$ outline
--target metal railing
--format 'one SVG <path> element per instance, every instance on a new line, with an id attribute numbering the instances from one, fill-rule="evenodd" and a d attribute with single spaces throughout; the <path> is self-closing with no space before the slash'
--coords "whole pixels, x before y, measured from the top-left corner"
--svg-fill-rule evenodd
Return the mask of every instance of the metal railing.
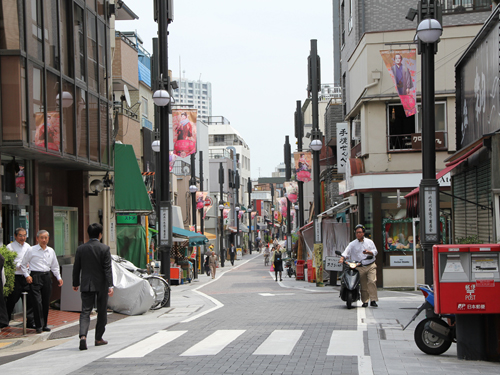
<path id="1" fill-rule="evenodd" d="M 474 11 L 491 11 L 491 0 L 445 0 L 442 4 L 442 8 L 443 14 L 448 14 L 469 12 Z"/>

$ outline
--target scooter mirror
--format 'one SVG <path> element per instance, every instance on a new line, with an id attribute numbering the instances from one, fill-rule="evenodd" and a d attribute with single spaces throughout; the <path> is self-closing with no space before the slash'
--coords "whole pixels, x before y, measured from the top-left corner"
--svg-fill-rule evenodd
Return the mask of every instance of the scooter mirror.
<path id="1" fill-rule="evenodd" d="M 341 256 L 342 253 L 340 251 L 336 250 L 335 253 L 337 255 Z"/>

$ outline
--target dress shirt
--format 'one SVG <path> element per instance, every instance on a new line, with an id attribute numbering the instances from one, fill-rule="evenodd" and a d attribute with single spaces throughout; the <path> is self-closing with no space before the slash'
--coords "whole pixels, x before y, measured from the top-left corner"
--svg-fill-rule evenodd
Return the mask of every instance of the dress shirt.
<path id="1" fill-rule="evenodd" d="M 21 266 L 24 276 L 27 277 L 29 276 L 31 271 L 44 272 L 52 271 L 57 280 L 61 280 L 58 261 L 55 252 L 51 247 L 47 246 L 45 250 L 42 249 L 40 245 L 37 244 L 26 251 L 26 253 L 22 261 Z M 29 263 L 29 271 L 27 266 Z"/>
<path id="2" fill-rule="evenodd" d="M 375 257 L 378 253 L 373 241 L 367 238 L 364 238 L 363 241 L 355 240 L 350 243 L 342 254 L 342 258 L 343 257 L 353 261 L 360 262 L 361 260 L 362 265 L 369 265 L 375 261 Z M 373 254 L 373 259 L 365 259 L 371 254 L 362 254 L 366 250 L 370 250 Z"/>
<path id="3" fill-rule="evenodd" d="M 15 274 L 18 275 L 23 275 L 23 273 L 21 267 L 21 263 L 26 252 L 31 246 L 27 243 L 26 242 L 22 245 L 16 241 L 13 241 L 13 242 L 7 245 L 7 249 L 11 251 L 16 253 L 17 255 L 14 261 L 16 268 Z"/>

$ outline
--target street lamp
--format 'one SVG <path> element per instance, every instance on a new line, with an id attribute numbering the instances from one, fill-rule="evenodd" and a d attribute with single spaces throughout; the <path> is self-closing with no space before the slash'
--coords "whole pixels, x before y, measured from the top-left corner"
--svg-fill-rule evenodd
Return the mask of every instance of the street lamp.
<path id="1" fill-rule="evenodd" d="M 236 224 L 236 247 L 240 246 L 239 245 L 239 213 L 240 209 L 239 204 L 236 204 L 235 210 L 236 214 L 235 216 Z"/>
<path id="2" fill-rule="evenodd" d="M 161 273 L 169 283 L 170 281 L 170 255 L 172 244 L 172 216 L 170 190 L 169 151 L 169 113 L 171 112 L 170 103 L 170 95 L 168 91 L 170 87 L 168 72 L 168 24 L 173 21 L 173 10 L 172 1 L 160 1 L 158 4 L 158 11 L 155 15 L 155 19 L 158 23 L 158 46 L 159 44 L 158 72 L 160 76 L 159 82 L 159 89 L 154 93 L 153 98 L 155 103 L 159 108 L 160 154 L 160 164 L 157 170 L 160 174 L 160 200 L 159 230 L 161 262 Z M 166 307 L 170 307 L 170 299 L 166 305 Z"/>
<path id="3" fill-rule="evenodd" d="M 439 228 L 439 187 L 436 177 L 435 126 L 435 88 L 434 55 L 437 50 L 437 43 L 442 33 L 441 18 L 441 7 L 439 1 L 429 0 L 422 0 L 418 7 L 418 17 L 419 23 L 416 31 L 418 40 L 418 51 L 421 55 L 422 75 L 421 79 L 422 85 L 422 112 L 423 116 L 422 127 L 422 178 L 419 189 L 420 213 L 421 223 L 420 234 L 421 246 L 424 251 L 424 280 L 427 285 L 433 285 L 432 254 L 433 245 L 438 244 L 440 235 Z"/>
<path id="4" fill-rule="evenodd" d="M 248 233 L 249 253 L 252 254 L 252 249 L 251 232 L 252 234 L 251 227 L 252 222 L 251 217 L 251 213 L 252 209 L 251 206 L 252 200 L 251 202 L 251 197 L 252 185 L 251 180 L 249 177 L 247 185 L 248 197 L 248 211 L 247 209 L 248 215 L 248 227 L 249 231 Z"/>

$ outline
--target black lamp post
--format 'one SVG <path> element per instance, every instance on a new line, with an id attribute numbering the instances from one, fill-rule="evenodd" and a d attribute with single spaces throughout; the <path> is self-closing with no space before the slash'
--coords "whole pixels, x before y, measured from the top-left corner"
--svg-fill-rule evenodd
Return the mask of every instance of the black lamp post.
<path id="1" fill-rule="evenodd" d="M 220 214 L 220 226 L 219 241 L 220 261 L 221 267 L 224 267 L 225 257 L 223 243 L 224 236 L 223 233 L 223 211 L 224 207 L 223 202 L 223 194 L 224 174 L 224 170 L 222 162 L 221 161 L 219 168 L 219 174 L 220 196 L 220 202 L 219 206 Z"/>
<path id="2" fill-rule="evenodd" d="M 297 105 L 295 115 L 295 135 L 297 139 L 297 150 L 299 153 L 302 152 L 304 132 L 303 119 L 301 102 L 299 99 L 296 103 Z M 303 199 L 303 181 L 298 181 L 298 199 L 299 203 L 298 222 L 298 226 L 301 227 L 304 225 L 304 215 L 303 206 L 304 208 Z"/>
<path id="3" fill-rule="evenodd" d="M 285 136 L 284 154 L 286 181 L 291 182 L 291 147 L 289 141 L 289 135 Z M 288 193 L 287 196 L 287 232 L 286 236 L 287 240 L 287 250 L 290 254 L 291 252 L 291 212 L 291 204 L 292 204 L 288 198 Z"/>
<path id="4" fill-rule="evenodd" d="M 160 122 L 160 169 L 160 203 L 159 230 L 160 244 L 159 249 L 161 256 L 161 273 L 169 283 L 170 281 L 170 255 L 172 244 L 172 218 L 170 188 L 169 157 L 169 113 L 171 112 L 169 91 L 170 85 L 168 73 L 168 24 L 173 21 L 173 9 L 171 1 L 160 1 L 158 4 L 158 20 L 159 56 L 159 71 L 160 77 L 159 84 L 159 88 L 153 95 L 153 99 L 156 105 L 159 106 Z M 170 308 L 170 299 L 166 306 Z"/>
<path id="5" fill-rule="evenodd" d="M 194 231 L 196 234 L 197 224 L 197 220 L 196 197 L 196 193 L 198 190 L 196 183 L 195 170 L 195 156 L 194 152 L 191 156 L 191 174 L 189 190 L 191 194 L 192 216 L 192 222 L 194 227 Z M 197 279 L 197 270 L 198 266 L 197 262 L 198 256 L 195 258 L 194 271 L 194 278 Z"/>
<path id="6" fill-rule="evenodd" d="M 275 184 L 271 183 L 271 211 L 272 215 L 271 237 L 272 242 L 274 239 L 274 231 L 275 233 L 274 226 L 274 213 L 275 209 L 274 202 L 274 185 Z"/>
<path id="7" fill-rule="evenodd" d="M 200 183 L 200 191 L 203 192 L 204 185 L 203 180 L 204 176 L 203 175 L 203 151 L 199 151 L 199 155 Z M 204 211 L 204 206 L 205 202 L 202 203 L 204 203 L 202 208 L 200 208 L 200 230 L 203 235 L 204 233 L 204 221 L 203 217 Z M 201 274 L 204 274 L 204 266 L 203 268 L 204 260 L 204 256 L 201 250 L 200 249 L 199 256 L 196 258 L 199 259 L 200 271 Z M 204 250 L 205 250 L 205 245 L 202 245 Z"/>
<path id="8" fill-rule="evenodd" d="M 235 182 L 234 187 L 236 191 L 236 195 L 235 199 L 236 205 L 235 210 L 236 230 L 236 247 L 238 248 L 240 245 L 239 224 L 239 213 L 240 209 L 239 202 L 239 194 L 240 182 L 240 178 L 238 170 L 236 170 L 235 173 Z"/>
<path id="9" fill-rule="evenodd" d="M 442 33 L 441 18 L 441 7 L 439 1 L 429 0 L 422 0 L 418 5 L 419 24 L 417 28 L 418 50 L 421 55 L 422 75 L 421 79 L 422 85 L 422 112 L 423 116 L 422 127 L 422 179 L 420 185 L 419 199 L 420 203 L 420 234 L 421 246 L 424 251 L 424 280 L 427 285 L 433 285 L 432 256 L 432 246 L 439 243 L 440 232 L 439 227 L 439 187 L 436 177 L 435 126 L 435 90 L 434 55 L 437 50 L 437 43 Z"/>
<path id="10" fill-rule="evenodd" d="M 311 49 L 308 61 L 308 68 L 309 73 L 308 78 L 308 90 L 311 96 L 312 104 L 312 121 L 311 140 L 310 147 L 313 152 L 314 206 L 314 217 L 313 221 L 314 229 L 314 251 L 316 255 L 316 285 L 320 287 L 324 286 L 323 281 L 323 253 L 321 223 L 318 217 L 321 207 L 319 178 L 320 174 L 319 154 L 322 147 L 322 134 L 319 129 L 318 106 L 318 93 L 320 90 L 320 60 L 317 54 L 317 40 L 311 40 Z"/>
<path id="11" fill-rule="evenodd" d="M 251 180 L 249 177 L 247 186 L 248 196 L 248 210 L 249 232 L 248 238 L 249 248 L 249 254 L 252 254 L 252 237 L 251 239 L 252 229 L 251 231 L 252 225 L 251 215 L 252 207 L 251 197 L 252 185 Z"/>

